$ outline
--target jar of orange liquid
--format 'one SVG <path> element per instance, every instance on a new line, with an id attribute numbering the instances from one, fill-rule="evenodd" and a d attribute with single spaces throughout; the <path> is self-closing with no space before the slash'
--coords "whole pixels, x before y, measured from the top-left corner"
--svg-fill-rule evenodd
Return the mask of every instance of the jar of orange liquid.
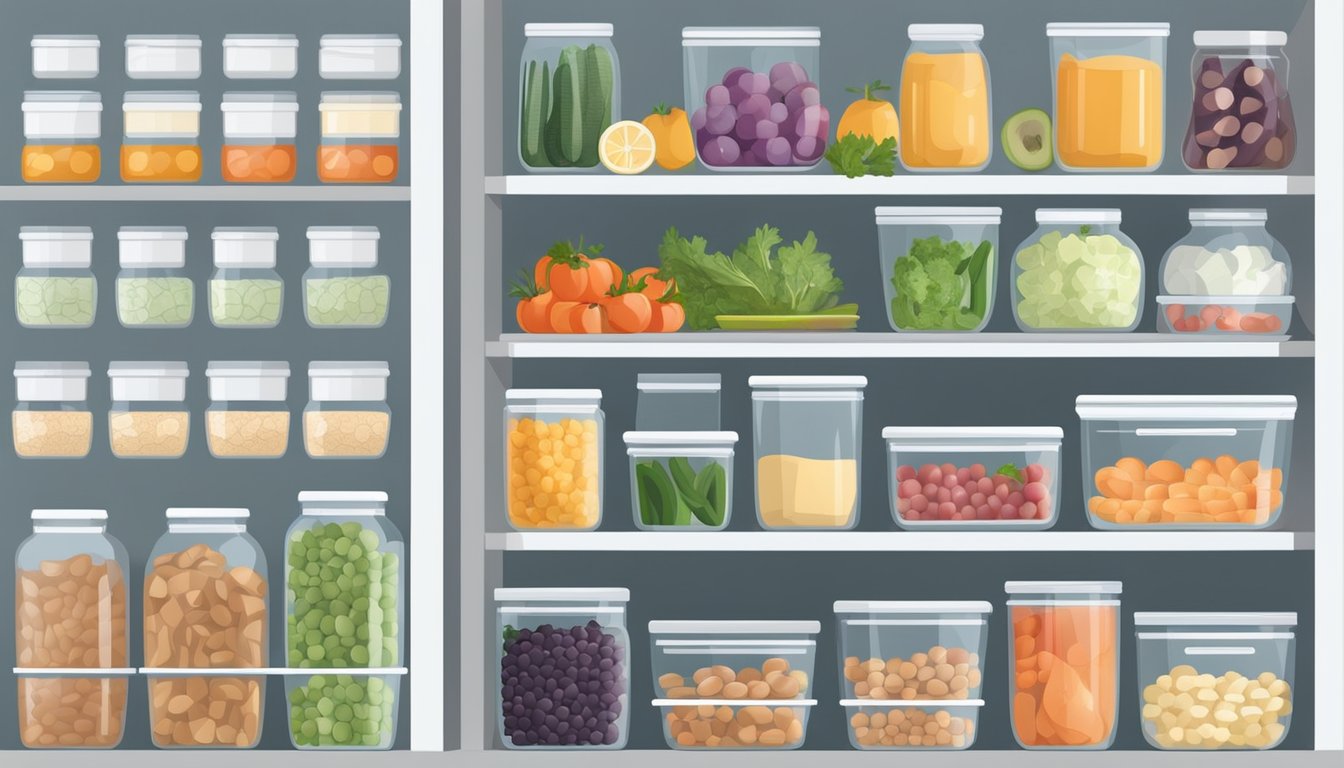
<path id="1" fill-rule="evenodd" d="M 979 45 L 983 37 L 983 26 L 979 24 L 912 24 L 907 28 L 911 46 L 903 63 L 900 100 L 900 159 L 905 169 L 915 171 L 977 171 L 987 166 L 992 151 L 992 128 L 988 63 Z"/>
<path id="2" fill-rule="evenodd" d="M 199 142 L 201 105 L 198 92 L 126 92 L 123 107 L 124 136 L 120 159 L 120 176 L 126 182 L 175 183 L 200 181 L 202 158 Z"/>
<path id="3" fill-rule="evenodd" d="M 318 175 L 321 181 L 331 183 L 390 183 L 396 179 L 399 167 L 399 135 L 401 104 L 399 95 L 394 92 L 324 92 L 321 97 L 321 142 L 318 153 Z"/>
<path id="4" fill-rule="evenodd" d="M 221 176 L 225 182 L 288 182 L 294 179 L 297 165 L 296 136 L 297 98 L 293 92 L 260 93 L 244 92 L 229 92 L 224 94 L 221 105 L 224 141 L 221 150 Z"/>
<path id="5" fill-rule="evenodd" d="M 101 98 L 99 93 L 88 91 L 27 91 L 22 106 L 25 141 L 21 155 L 21 177 L 27 183 L 89 183 L 97 181 L 100 175 Z"/>
<path id="6" fill-rule="evenodd" d="M 1062 169 L 1073 171 L 1151 171 L 1161 165 L 1163 154 L 1166 43 L 1170 25 L 1166 23 L 1051 23 L 1046 26 L 1050 43 L 1054 97 L 1055 155 Z"/>

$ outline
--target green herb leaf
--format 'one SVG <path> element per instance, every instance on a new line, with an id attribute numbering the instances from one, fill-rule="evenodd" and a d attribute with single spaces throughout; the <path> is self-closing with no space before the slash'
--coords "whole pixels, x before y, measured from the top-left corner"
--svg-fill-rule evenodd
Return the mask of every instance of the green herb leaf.
<path id="1" fill-rule="evenodd" d="M 1021 483 L 1025 483 L 1025 474 L 1013 464 L 1006 464 L 995 470 L 995 475 L 1004 476 L 1015 480 Z"/>
<path id="2" fill-rule="evenodd" d="M 507 654 L 509 644 L 519 635 L 519 631 L 510 625 L 505 625 L 502 633 L 504 649 Z"/>
<path id="3" fill-rule="evenodd" d="M 855 178 L 867 175 L 878 176 L 892 176 L 894 172 L 896 143 L 895 138 L 889 137 L 878 143 L 870 136 L 860 136 L 853 134 L 847 134 L 836 141 L 827 149 L 825 156 L 835 172 L 850 178 Z"/>
<path id="4" fill-rule="evenodd" d="M 1080 236 L 1086 236 L 1090 233 L 1092 229 L 1091 225 L 1083 225 L 1079 227 L 1079 232 Z"/>

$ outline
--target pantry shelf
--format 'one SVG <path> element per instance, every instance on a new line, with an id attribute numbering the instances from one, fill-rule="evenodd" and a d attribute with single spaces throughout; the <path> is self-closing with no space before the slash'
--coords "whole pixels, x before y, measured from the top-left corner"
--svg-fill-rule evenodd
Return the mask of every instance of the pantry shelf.
<path id="1" fill-rule="evenodd" d="M 889 752 L 833 751 L 723 751 L 699 750 L 691 754 L 668 750 L 622 750 L 609 752 L 569 753 L 560 752 L 547 755 L 547 763 L 555 768 L 596 768 L 637 764 L 645 766 L 683 766 L 739 768 L 792 768 L 805 768 L 836 761 L 849 765 L 877 766 L 892 764 L 895 756 Z M 997 765 L 1002 766 L 1029 765 L 1035 768 L 1076 768 L 1080 763 L 1078 752 L 1071 751 L 970 750 L 962 752 L 922 753 L 912 763 L 946 767 Z M 1209 756 L 1198 752 L 1116 751 L 1087 753 L 1088 766 L 1130 766 L 1139 759 L 1154 768 L 1208 766 Z M 1242 753 L 1227 762 L 1243 766 L 1272 766 L 1290 762 L 1295 765 L 1325 765 L 1338 758 L 1338 753 L 1277 752 Z M 462 752 L 463 764 L 488 768 L 521 768 L 537 763 L 536 755 L 529 751 Z"/>
<path id="2" fill-rule="evenodd" d="M 10 185 L 0 187 L 0 202 L 20 201 L 25 202 L 255 202 L 405 202 L 411 200 L 411 186 L 312 185 L 304 186 L 280 185 L 92 185 L 70 186 Z"/>

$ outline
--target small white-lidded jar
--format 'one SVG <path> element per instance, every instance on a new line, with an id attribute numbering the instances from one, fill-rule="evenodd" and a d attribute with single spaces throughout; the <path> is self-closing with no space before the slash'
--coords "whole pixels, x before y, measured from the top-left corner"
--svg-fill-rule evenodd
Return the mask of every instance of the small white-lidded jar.
<path id="1" fill-rule="evenodd" d="M 133 79 L 198 79 L 201 74 L 201 38 L 196 35 L 128 35 L 125 40 L 127 76 Z"/>
<path id="2" fill-rule="evenodd" d="M 240 328 L 272 328 L 279 323 L 283 307 L 283 281 L 275 269 L 277 254 L 278 230 L 273 227 L 217 227 L 212 231 L 214 270 L 209 282 L 210 312 L 211 321 L 217 327 Z"/>
<path id="3" fill-rule="evenodd" d="M 186 362 L 129 362 L 113 361 L 109 365 L 112 407 L 109 413 L 109 438 L 113 454 L 119 458 L 178 458 L 186 451 L 189 434 L 189 415 L 185 403 L 188 368 Z"/>
<path id="4" fill-rule="evenodd" d="M 330 34 L 320 37 L 319 72 L 322 79 L 394 79 L 400 75 L 402 39 L 394 34 L 367 35 Z"/>
<path id="5" fill-rule="evenodd" d="M 120 271 L 116 280 L 116 300 L 118 319 L 124 327 L 180 328 L 189 325 L 194 315 L 194 286 L 185 269 L 187 232 L 184 227 L 123 227 L 118 231 Z"/>
<path id="6" fill-rule="evenodd" d="M 321 181 L 329 183 L 385 183 L 394 181 L 398 175 L 399 161 L 400 114 L 403 109 L 397 92 L 323 92 L 319 106 L 321 118 L 321 141 L 318 153 L 318 176 Z"/>
<path id="7" fill-rule="evenodd" d="M 202 169 L 202 155 L 200 145 L 200 116 L 202 108 L 199 94 L 194 91 L 130 91 L 125 94 L 123 105 L 124 136 L 120 156 L 120 172 L 122 180 L 128 182 L 193 182 L 200 180 Z"/>
<path id="8" fill-rule="evenodd" d="M 386 403 L 389 366 L 385 361 L 354 362 L 314 361 L 308 365 L 310 400 L 304 412 L 304 447 L 311 458 L 344 458 L 379 459 L 386 451 L 390 429 L 390 410 Z"/>
<path id="9" fill-rule="evenodd" d="M 378 268 L 378 243 L 380 236 L 378 228 L 370 226 L 350 227 L 308 227 L 310 266 L 303 276 L 304 310 L 307 323 L 314 328 L 374 328 L 382 326 L 386 319 L 389 306 L 389 277 Z"/>
<path id="10" fill-rule="evenodd" d="M 297 73 L 299 40 L 293 34 L 227 34 L 223 40 L 223 69 L 225 76 L 231 79 L 292 79 Z"/>
<path id="11" fill-rule="evenodd" d="M 296 145 L 298 102 L 294 92 L 225 92 L 221 104 L 224 140 L 221 151 L 221 176 L 227 182 L 285 182 L 293 180 L 297 163 Z"/>
<path id="12" fill-rule="evenodd" d="M 87 362 L 16 362 L 14 370 L 17 403 L 12 415 L 12 428 L 15 451 L 20 458 L 83 458 L 89 454 L 92 437 L 92 416 L 87 403 L 87 382 L 91 374 Z"/>
<path id="13" fill-rule="evenodd" d="M 19 237 L 22 242 L 23 264 L 15 279 L 15 312 L 20 325 L 27 328 L 88 328 L 95 319 L 97 294 L 96 279 L 91 269 L 91 251 L 92 233 L 90 227 L 21 227 Z"/>
<path id="14" fill-rule="evenodd" d="M 21 107 L 25 141 L 21 154 L 22 179 L 29 183 L 92 183 L 99 179 L 101 168 L 101 154 L 100 147 L 102 102 L 100 93 L 91 91 L 25 91 Z"/>
<path id="15" fill-rule="evenodd" d="M 211 403 L 206 412 L 206 436 L 210 453 L 217 458 L 280 458 L 287 452 L 290 416 L 286 403 L 290 367 L 287 362 L 210 361 L 206 370 Z"/>
<path id="16" fill-rule="evenodd" d="M 98 77 L 100 41 L 97 35 L 34 35 L 31 40 L 33 77 L 40 79 L 86 79 Z"/>

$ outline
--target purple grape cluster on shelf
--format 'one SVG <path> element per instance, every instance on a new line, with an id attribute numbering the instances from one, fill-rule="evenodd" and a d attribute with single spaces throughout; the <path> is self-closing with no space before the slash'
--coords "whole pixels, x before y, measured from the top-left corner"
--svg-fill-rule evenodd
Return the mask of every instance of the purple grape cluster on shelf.
<path id="1" fill-rule="evenodd" d="M 731 68 L 718 84 L 711 85 L 705 93 L 704 104 L 693 113 L 691 120 L 699 156 L 703 162 L 713 167 L 813 166 L 825 153 L 830 120 L 828 110 L 822 105 L 818 86 L 812 82 L 803 66 L 796 62 L 780 62 L 772 66 L 768 74 L 741 67 Z"/>
<path id="2" fill-rule="evenodd" d="M 583 625 L 566 628 L 543 624 L 535 629 L 506 630 L 500 678 L 504 737 L 516 746 L 595 746 L 616 744 L 620 738 L 618 722 L 625 692 L 624 649 L 613 635 L 605 632 L 595 620 Z"/>

